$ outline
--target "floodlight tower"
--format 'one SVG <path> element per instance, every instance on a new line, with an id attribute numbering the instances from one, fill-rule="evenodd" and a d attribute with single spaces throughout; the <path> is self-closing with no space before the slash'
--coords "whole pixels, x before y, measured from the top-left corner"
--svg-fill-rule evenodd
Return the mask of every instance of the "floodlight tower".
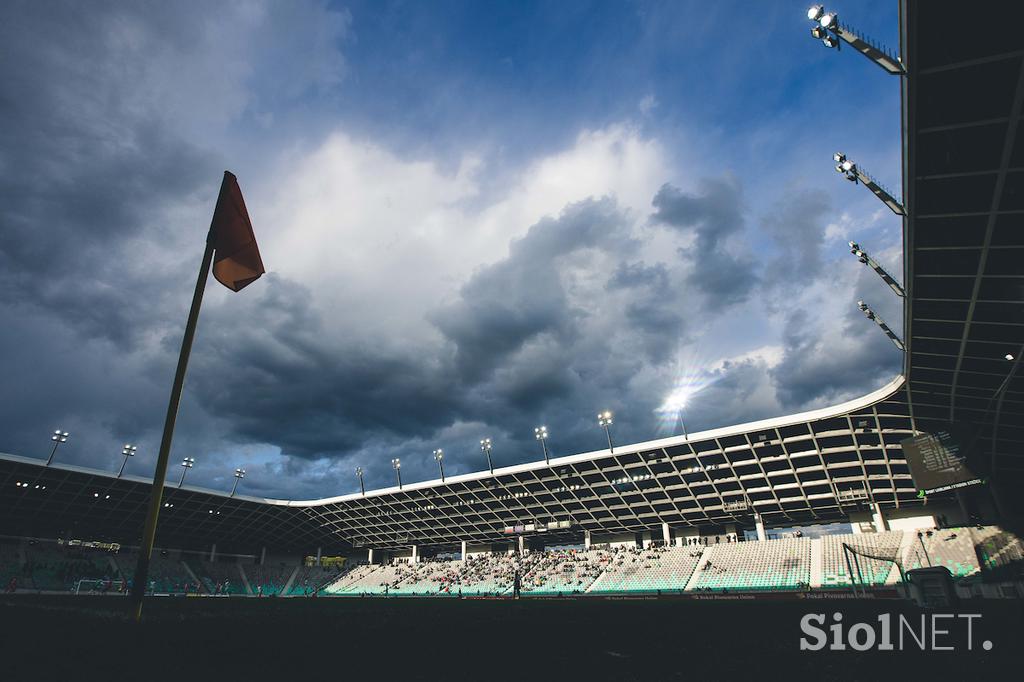
<path id="1" fill-rule="evenodd" d="M 535 438 L 541 442 L 544 455 L 545 462 L 550 463 L 549 452 L 546 444 L 546 440 L 548 437 L 548 431 L 546 426 L 535 427 Z"/>
<path id="2" fill-rule="evenodd" d="M 194 466 L 195 462 L 195 458 L 191 457 L 185 457 L 181 463 L 182 469 L 182 473 L 180 478 L 178 487 L 181 487 L 185 478 L 187 471 Z"/>
<path id="3" fill-rule="evenodd" d="M 391 460 L 393 468 L 396 472 L 399 490 L 402 488 L 401 472 L 400 474 L 401 464 L 399 458 L 395 458 Z"/>
<path id="4" fill-rule="evenodd" d="M 494 470 L 491 457 L 492 442 L 490 438 L 485 438 L 480 441 L 480 445 L 481 449 L 485 454 L 489 470 L 493 475 Z"/>
<path id="5" fill-rule="evenodd" d="M 604 428 L 608 442 L 610 454 L 614 452 L 612 440 L 610 434 L 610 427 L 613 422 L 613 417 L 612 412 L 605 410 L 605 411 L 598 413 L 598 425 Z"/>
<path id="6" fill-rule="evenodd" d="M 50 465 L 54 457 L 56 451 L 59 445 L 67 442 L 70 434 L 67 432 L 59 429 L 54 431 L 53 435 L 50 437 L 54 444 L 50 454 L 46 462 L 46 466 Z"/>
<path id="7" fill-rule="evenodd" d="M 124 444 L 121 455 L 125 456 L 117 475 L 117 479 L 121 477 L 129 458 L 135 455 L 137 450 L 137 446 L 128 444 Z"/>
<path id="8" fill-rule="evenodd" d="M 355 472 L 359 480 L 361 494 L 365 497 L 365 490 L 363 478 L 363 471 L 362 467 L 356 467 Z"/>
<path id="9" fill-rule="evenodd" d="M 826 11 L 822 5 L 814 5 L 807 10 L 807 18 L 815 24 L 811 29 L 812 37 L 821 41 L 827 48 L 839 50 L 841 46 L 841 41 L 848 44 L 891 75 L 906 75 L 906 70 L 899 58 L 888 53 L 884 49 L 873 44 L 867 39 L 859 35 L 849 26 L 841 25 L 837 13 Z"/>
<path id="10" fill-rule="evenodd" d="M 441 478 L 442 482 L 446 481 L 443 466 L 443 449 L 437 449 L 433 451 L 433 457 L 438 464 L 440 471 Z"/>
<path id="11" fill-rule="evenodd" d="M 849 244 L 851 250 L 851 254 L 855 255 L 862 264 L 865 264 L 872 268 L 895 293 L 901 297 L 905 297 L 905 292 L 902 286 L 892 277 L 885 271 L 883 267 L 874 260 L 866 251 L 862 250 L 859 244 L 854 241 L 850 241 Z"/>
<path id="12" fill-rule="evenodd" d="M 833 157 L 836 171 L 844 175 L 847 180 L 857 184 L 863 184 L 896 215 L 905 216 L 906 212 L 904 207 L 894 196 L 891 192 L 875 180 L 865 171 L 852 161 L 843 152 L 836 152 Z"/>
<path id="13" fill-rule="evenodd" d="M 901 339 L 896 335 L 880 316 L 879 316 L 866 304 L 862 301 L 858 301 L 858 307 L 865 315 L 869 319 L 876 323 L 899 350 L 904 351 L 906 350 L 905 346 Z"/>
<path id="14" fill-rule="evenodd" d="M 246 471 L 240 468 L 236 468 L 234 472 L 235 481 L 234 481 L 230 496 L 228 497 L 233 497 L 236 491 L 238 484 L 241 479 L 245 477 Z"/>

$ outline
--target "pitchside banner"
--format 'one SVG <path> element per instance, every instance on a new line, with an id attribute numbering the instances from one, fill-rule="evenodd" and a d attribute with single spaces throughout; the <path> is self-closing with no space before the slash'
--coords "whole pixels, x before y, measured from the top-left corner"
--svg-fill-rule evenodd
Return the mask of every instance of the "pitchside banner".
<path id="1" fill-rule="evenodd" d="M 920 496 L 961 488 L 985 482 L 983 478 L 975 473 L 973 452 L 978 440 L 978 428 L 971 425 L 961 424 L 947 424 L 943 429 L 902 440 L 901 446 Z"/>

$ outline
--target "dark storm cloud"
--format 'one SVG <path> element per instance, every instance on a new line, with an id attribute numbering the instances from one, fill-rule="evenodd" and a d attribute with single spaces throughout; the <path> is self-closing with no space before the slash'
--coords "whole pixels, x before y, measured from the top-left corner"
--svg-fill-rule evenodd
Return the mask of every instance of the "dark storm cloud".
<path id="1" fill-rule="evenodd" d="M 640 263 L 621 263 L 609 281 L 607 287 L 610 291 L 625 290 L 633 296 L 625 306 L 625 317 L 632 329 L 642 337 L 642 343 L 645 354 L 654 363 L 666 362 L 680 343 L 684 328 L 684 318 L 672 295 L 670 274 L 665 264 L 661 263 L 651 266 Z"/>
<path id="2" fill-rule="evenodd" d="M 779 253 L 770 267 L 766 268 L 764 276 L 765 284 L 785 288 L 805 288 L 825 273 L 825 261 L 823 250 L 827 220 L 831 206 L 825 194 L 797 187 L 787 190 L 785 201 L 778 201 L 762 220 L 763 229 L 776 243 Z"/>
<path id="3" fill-rule="evenodd" d="M 680 255 L 693 261 L 693 269 L 688 283 L 707 297 L 707 308 L 715 308 L 745 301 L 758 280 L 755 260 L 728 247 L 729 238 L 743 231 L 742 192 L 738 181 L 733 176 L 717 179 L 703 179 L 700 184 L 701 194 L 688 194 L 668 184 L 662 186 L 653 199 L 654 213 L 651 220 L 679 230 L 693 230 L 697 238 L 692 249 L 680 250 Z"/>
<path id="4" fill-rule="evenodd" d="M 579 318 L 587 312 L 568 300 L 560 274 L 565 257 L 580 251 L 592 249 L 614 252 L 631 249 L 632 243 L 628 236 L 628 222 L 612 199 L 592 199 L 568 206 L 558 218 L 545 218 L 530 228 L 523 238 L 512 242 L 508 258 L 475 273 L 461 289 L 458 301 L 431 314 L 430 319 L 455 346 L 456 362 L 467 381 L 475 381 L 494 368 L 496 363 L 541 334 L 548 334 L 558 338 L 561 343 L 570 343 L 578 331 Z"/>
<path id="5" fill-rule="evenodd" d="M 784 338 L 784 355 L 781 362 L 771 370 L 771 377 L 781 406 L 785 409 L 803 409 L 816 405 L 830 404 L 870 392 L 894 377 L 901 369 L 902 356 L 884 334 L 853 305 L 855 299 L 850 301 L 850 312 L 843 316 L 842 327 L 839 331 L 824 329 L 816 323 L 811 313 L 801 310 L 787 314 Z"/>

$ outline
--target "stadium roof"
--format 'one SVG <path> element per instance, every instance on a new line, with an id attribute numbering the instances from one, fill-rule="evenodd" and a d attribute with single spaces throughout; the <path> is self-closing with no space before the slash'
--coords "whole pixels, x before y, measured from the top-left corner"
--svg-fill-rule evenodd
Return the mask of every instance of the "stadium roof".
<path id="1" fill-rule="evenodd" d="M 766 523 L 789 524 L 841 518 L 871 502 L 886 508 L 920 505 L 899 443 L 909 436 L 956 420 L 984 424 L 988 436 L 997 422 L 996 477 L 1024 473 L 1024 377 L 1013 376 L 1024 354 L 1024 137 L 1016 135 L 1024 97 L 1024 53 L 1014 31 L 994 28 L 988 15 L 952 4 L 903 1 L 901 5 L 901 59 L 908 72 L 903 80 L 905 312 L 905 374 L 873 394 L 835 407 L 709 431 L 511 467 L 320 500 L 286 501 L 234 496 L 190 487 L 170 488 L 157 545 L 238 547 L 312 550 L 345 546 L 383 547 L 499 541 L 520 534 L 578 538 L 580 531 L 617 532 L 732 522 L 748 525 L 755 510 Z M 147 480 L 61 465 L 43 467 L 38 461 L 0 454 L 0 533 L 87 533 L 128 542 L 139 536 L 149 487 Z M 1024 12 L 1018 4 L 1000 9 L 1003 14 Z"/>

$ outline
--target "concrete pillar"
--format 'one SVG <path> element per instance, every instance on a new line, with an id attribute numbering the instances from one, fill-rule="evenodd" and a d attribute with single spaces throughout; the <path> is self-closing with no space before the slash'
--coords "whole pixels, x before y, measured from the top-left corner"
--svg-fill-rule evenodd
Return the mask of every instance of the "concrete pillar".
<path id="1" fill-rule="evenodd" d="M 418 563 L 418 546 L 413 545 L 411 549 L 410 561 L 410 565 Z"/>
<path id="2" fill-rule="evenodd" d="M 209 561 L 213 563 L 216 559 L 216 543 L 212 544 L 209 556 Z"/>
<path id="3" fill-rule="evenodd" d="M 518 550 L 520 555 L 523 555 L 525 552 L 525 540 L 524 536 L 520 535 L 518 537 Z"/>
<path id="4" fill-rule="evenodd" d="M 318 546 L 316 554 L 316 566 L 319 567 L 321 566 L 322 548 Z"/>
<path id="5" fill-rule="evenodd" d="M 261 565 L 265 564 L 266 554 L 266 548 L 265 546 L 261 548 L 260 561 L 260 565 Z"/>
<path id="6" fill-rule="evenodd" d="M 764 541 L 767 539 L 765 527 L 762 519 L 759 513 L 754 512 L 754 516 L 755 526 L 757 537 L 759 541 Z"/>
<path id="7" fill-rule="evenodd" d="M 584 530 L 584 544 L 585 550 L 590 550 L 592 542 L 591 531 L 588 530 Z"/>
<path id="8" fill-rule="evenodd" d="M 368 550 L 368 556 L 367 560 L 369 564 L 373 564 L 374 562 L 374 551 L 371 547 Z"/>
<path id="9" fill-rule="evenodd" d="M 664 544 L 667 546 L 671 545 L 671 533 L 668 522 L 662 522 L 662 532 Z"/>
<path id="10" fill-rule="evenodd" d="M 883 532 L 888 530 L 886 518 L 879 504 L 874 502 L 872 505 L 873 514 L 872 515 L 876 532 Z"/>
<path id="11" fill-rule="evenodd" d="M 461 559 L 464 563 L 468 559 L 467 549 L 467 541 L 461 541 Z"/>

